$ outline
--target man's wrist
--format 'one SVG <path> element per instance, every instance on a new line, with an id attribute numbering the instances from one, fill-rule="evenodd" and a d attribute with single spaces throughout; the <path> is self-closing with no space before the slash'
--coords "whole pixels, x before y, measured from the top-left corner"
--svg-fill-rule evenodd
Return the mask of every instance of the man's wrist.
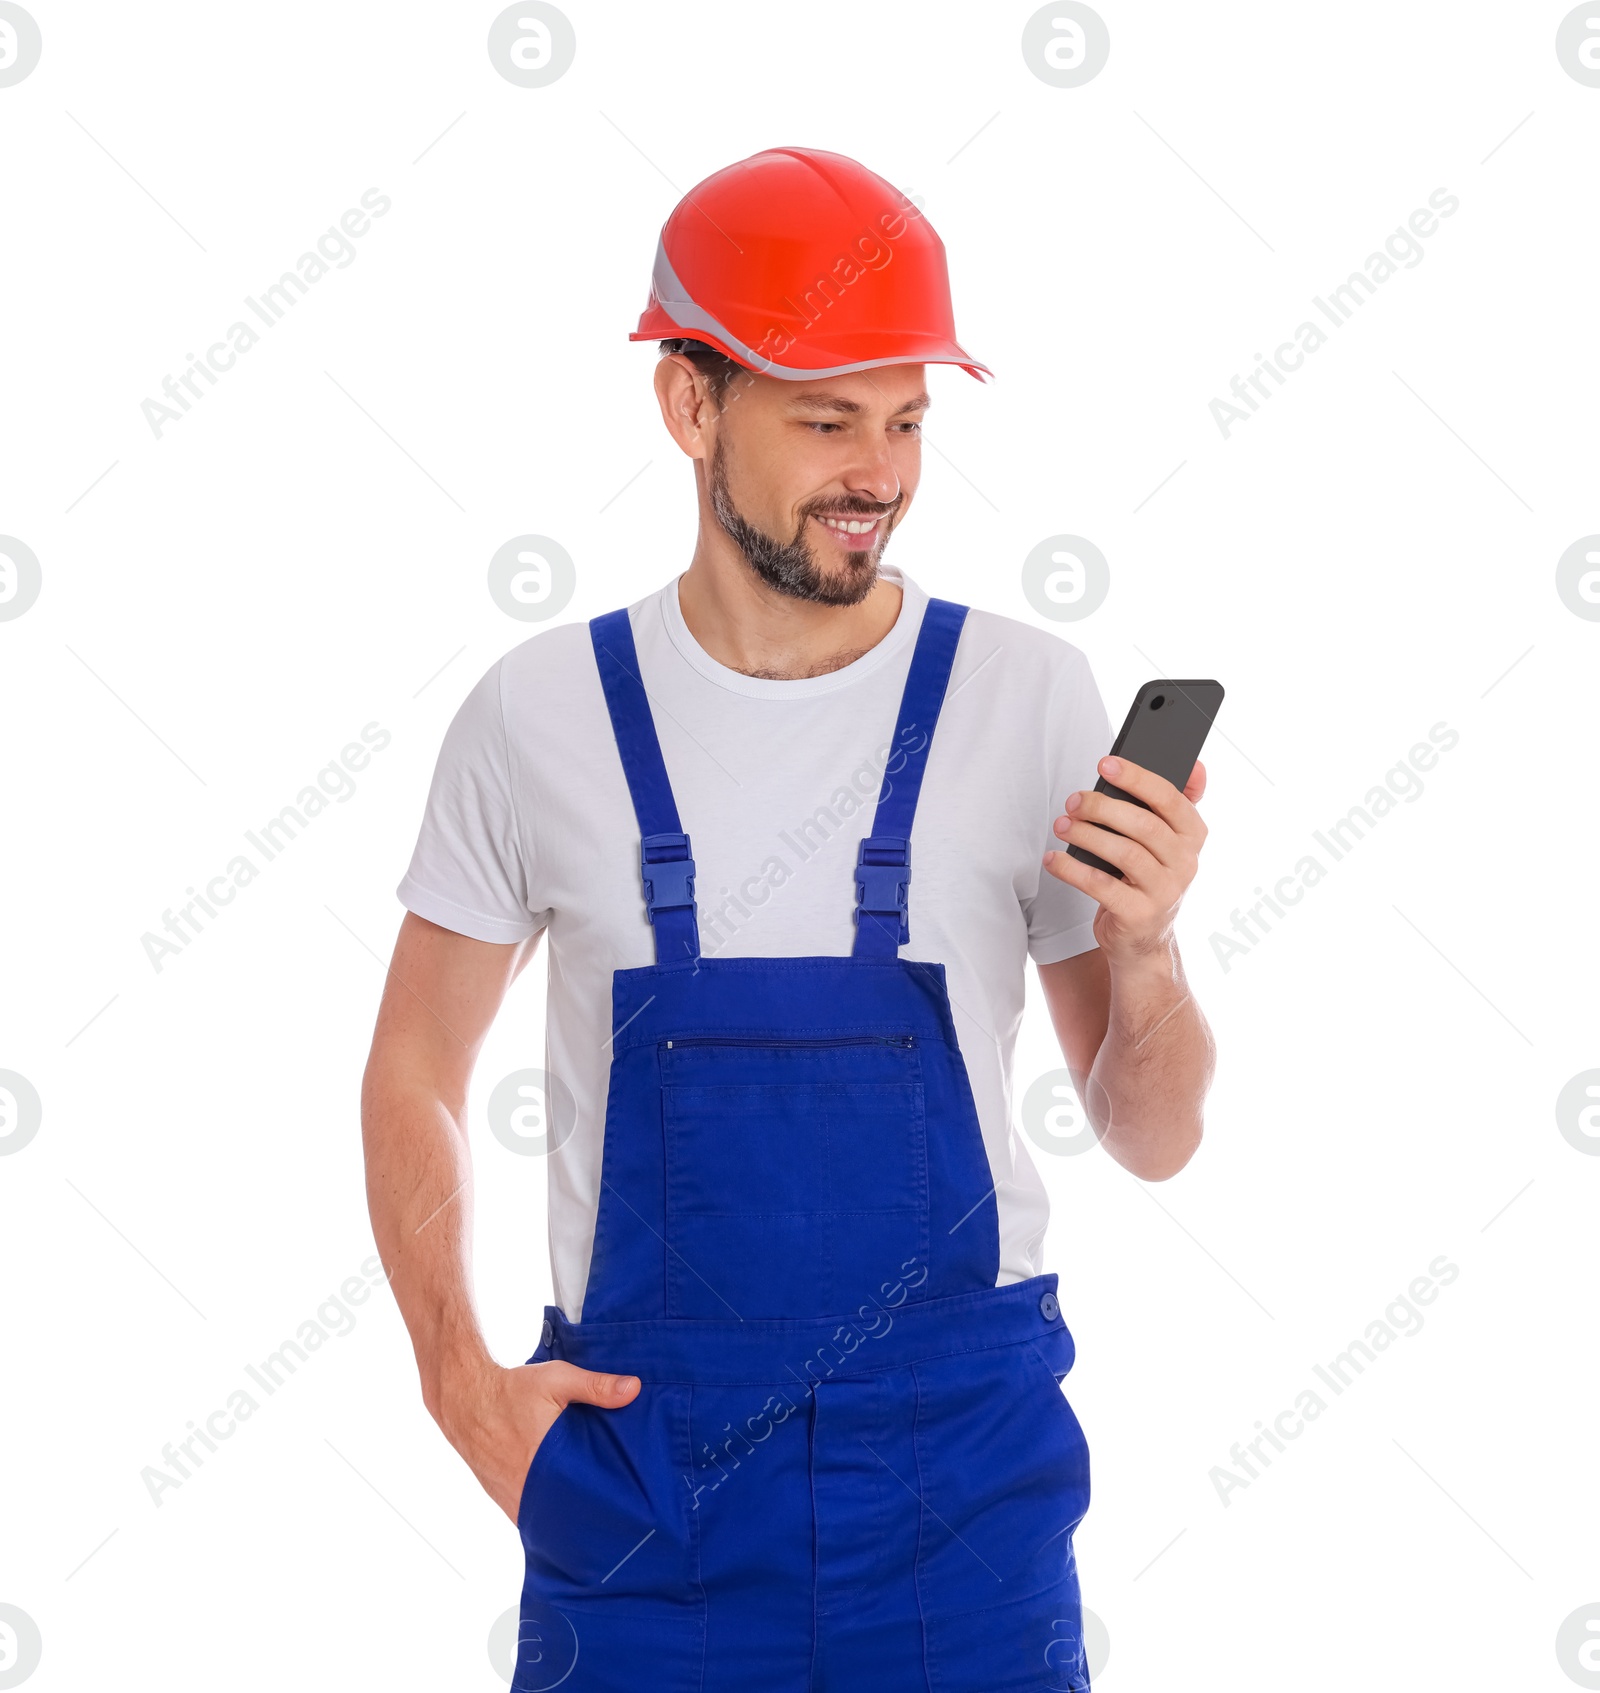
<path id="1" fill-rule="evenodd" d="M 1113 992 L 1142 994 L 1174 987 L 1182 988 L 1183 974 L 1176 940 L 1169 933 L 1152 945 L 1108 955 L 1108 968 Z"/>
<path id="2" fill-rule="evenodd" d="M 426 1360 L 419 1356 L 419 1369 L 425 1406 L 447 1436 L 454 1442 L 457 1430 L 474 1421 L 477 1407 L 481 1405 L 486 1387 L 499 1367 L 480 1343 L 438 1347 Z"/>

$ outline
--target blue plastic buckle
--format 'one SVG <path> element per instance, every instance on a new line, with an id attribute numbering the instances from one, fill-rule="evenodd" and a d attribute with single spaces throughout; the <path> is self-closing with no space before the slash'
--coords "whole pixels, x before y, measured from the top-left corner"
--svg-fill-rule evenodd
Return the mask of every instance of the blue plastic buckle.
<path id="1" fill-rule="evenodd" d="M 681 833 L 663 833 L 644 837 L 641 844 L 641 867 L 645 901 L 651 922 L 658 910 L 694 906 L 695 865 L 691 853 L 689 836 Z"/>
<path id="2" fill-rule="evenodd" d="M 898 945 L 909 942 L 908 904 L 909 860 L 909 840 L 895 837 L 866 837 L 860 842 L 855 877 L 857 896 L 855 919 L 858 927 L 864 914 L 877 918 L 898 917 Z"/>

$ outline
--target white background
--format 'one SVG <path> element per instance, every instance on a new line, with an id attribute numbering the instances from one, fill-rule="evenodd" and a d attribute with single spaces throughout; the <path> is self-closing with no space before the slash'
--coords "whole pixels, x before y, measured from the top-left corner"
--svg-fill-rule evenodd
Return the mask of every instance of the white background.
<path id="1" fill-rule="evenodd" d="M 997 382 L 936 368 L 923 490 L 891 556 L 930 591 L 1046 625 L 1021 592 L 1021 560 L 1047 535 L 1087 536 L 1109 559 L 1110 595 L 1089 619 L 1048 625 L 1087 650 L 1114 722 L 1147 676 L 1219 676 L 1229 696 L 1207 757 L 1209 845 L 1179 926 L 1192 984 L 1221 1049 L 1203 1149 L 1178 1179 L 1147 1188 L 1102 1156 L 1037 1156 L 1055 1199 L 1048 1249 L 1080 1355 L 1067 1386 L 1093 1451 L 1094 1501 L 1077 1539 L 1086 1601 L 1110 1637 L 1100 1689 L 1571 1688 L 1555 1639 L 1570 1613 L 1597 1602 L 1594 1299 L 1600 1163 L 1558 1132 L 1555 1098 L 1596 1053 L 1594 624 L 1561 602 L 1556 559 L 1597 529 L 1594 166 L 1600 99 L 1557 62 L 1558 4 L 1103 5 L 1111 58 L 1084 87 L 1051 87 L 1023 61 L 1024 6 L 569 4 L 577 60 L 547 88 L 513 86 L 485 51 L 495 5 L 61 6 L 38 1 L 42 61 L 0 97 L 5 239 L 0 525 L 41 560 L 39 601 L 0 631 L 7 810 L 0 1062 L 39 1090 L 43 1126 L 0 1165 L 4 1467 L 0 1592 L 41 1630 L 37 1692 L 109 1686 L 497 1688 L 487 1635 L 520 1589 L 519 1542 L 423 1412 L 403 1326 L 382 1292 L 158 1508 L 140 1478 L 369 1257 L 356 1099 L 406 865 L 442 729 L 473 680 L 530 632 L 488 597 L 487 560 L 512 535 L 554 536 L 577 563 L 569 620 L 629 602 L 684 566 L 692 540 L 692 489 L 648 392 L 653 349 L 631 343 L 659 226 L 684 190 L 733 159 L 785 142 L 849 152 L 919 198 L 950 251 L 960 336 Z M 542 1161 L 507 1152 L 482 1117 L 494 1081 L 541 1058 L 542 962 L 517 983 L 483 1057 L 473 1098 L 479 1300 L 500 1357 L 527 1356 L 548 1294 Z M 393 200 L 356 249 L 158 440 L 139 408 L 373 186 Z M 1461 206 L 1259 413 L 1225 440 L 1207 409 L 1440 187 Z M 324 814 L 158 973 L 140 941 L 374 720 L 393 741 Z M 1222 1505 L 1210 1475 L 1443 1253 L 1459 1278 L 1265 1473 Z M 1460 742 L 1255 948 L 1222 969 L 1210 941 L 1443 721 Z M 1016 1092 L 1062 1062 L 1033 991 Z"/>

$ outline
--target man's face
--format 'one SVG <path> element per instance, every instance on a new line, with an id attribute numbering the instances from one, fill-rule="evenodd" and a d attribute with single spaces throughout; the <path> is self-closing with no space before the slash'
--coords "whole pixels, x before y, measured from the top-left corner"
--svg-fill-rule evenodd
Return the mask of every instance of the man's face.
<path id="1" fill-rule="evenodd" d="M 906 514 L 919 481 L 921 421 L 929 403 L 921 364 L 906 364 L 804 383 L 742 373 L 725 390 L 708 471 L 709 494 L 717 520 L 764 582 L 791 597 L 835 605 L 857 604 L 872 589 L 888 536 Z"/>

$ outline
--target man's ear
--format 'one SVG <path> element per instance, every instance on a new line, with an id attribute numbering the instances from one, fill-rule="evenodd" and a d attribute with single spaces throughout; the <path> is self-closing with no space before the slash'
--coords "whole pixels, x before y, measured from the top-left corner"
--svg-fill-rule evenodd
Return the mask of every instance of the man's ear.
<path id="1" fill-rule="evenodd" d="M 709 459 L 714 443 L 714 421 L 718 410 L 703 376 L 685 356 L 674 354 L 659 358 L 654 373 L 654 386 L 665 427 L 685 455 L 693 459 Z"/>

